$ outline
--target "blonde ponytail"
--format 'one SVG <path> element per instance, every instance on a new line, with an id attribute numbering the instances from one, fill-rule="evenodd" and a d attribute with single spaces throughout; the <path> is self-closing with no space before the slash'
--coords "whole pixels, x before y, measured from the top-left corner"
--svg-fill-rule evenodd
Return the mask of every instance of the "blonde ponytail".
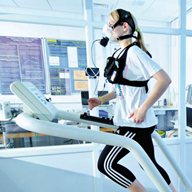
<path id="1" fill-rule="evenodd" d="M 134 16 L 132 14 L 133 21 L 134 19 L 135 26 L 135 30 L 137 34 L 136 39 L 136 41 L 141 49 L 145 52 L 151 57 L 152 57 L 152 56 L 146 48 L 143 37 L 142 33 L 139 27 L 138 26 L 137 22 Z"/>

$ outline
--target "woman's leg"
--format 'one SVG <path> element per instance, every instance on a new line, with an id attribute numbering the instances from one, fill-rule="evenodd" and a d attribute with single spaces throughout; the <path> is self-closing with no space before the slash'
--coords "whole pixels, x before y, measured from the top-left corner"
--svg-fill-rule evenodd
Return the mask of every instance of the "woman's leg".
<path id="1" fill-rule="evenodd" d="M 136 179 L 132 184 L 128 187 L 129 191 L 134 192 L 147 192 L 140 182 Z M 177 192 L 175 188 L 171 183 L 169 186 L 172 192 Z"/>
<path id="2" fill-rule="evenodd" d="M 138 142 L 142 147 L 148 155 L 154 164 L 161 174 L 162 176 L 170 187 L 170 189 L 174 192 L 176 192 L 176 190 L 172 183 L 171 182 L 171 181 L 167 173 L 157 162 L 155 158 L 154 147 L 153 142 L 151 136 L 151 134 L 150 134 L 146 135 L 146 137 L 143 137 L 137 140 Z M 150 133 L 150 131 L 148 132 Z"/>
<path id="3" fill-rule="evenodd" d="M 104 174 L 117 183 L 125 188 L 129 187 L 135 180 L 136 179 L 132 172 L 130 170 L 118 163 L 120 159 L 121 159 L 130 152 L 126 149 L 121 147 L 111 146 L 106 146 L 103 150 L 99 158 L 98 163 L 98 169 Z M 133 138 L 135 135 L 135 133 L 133 133 L 124 128 L 120 128 L 116 131 L 117 133 L 118 134 L 123 135 L 126 137 Z"/>
<path id="4" fill-rule="evenodd" d="M 108 177 L 115 182 L 125 188 L 126 188 L 133 183 L 136 178 L 135 177 L 130 170 L 129 170 L 125 167 L 119 164 L 118 163 L 119 159 L 123 158 L 125 155 L 129 153 L 129 151 L 125 149 L 120 147 L 110 146 L 106 146 L 103 150 L 99 158 L 98 163 L 98 167 L 99 171 L 106 175 Z"/>
<path id="5" fill-rule="evenodd" d="M 169 186 L 172 191 L 173 192 L 177 192 L 175 188 L 171 182 Z"/>
<path id="6" fill-rule="evenodd" d="M 98 161 L 98 169 L 104 174 L 120 185 L 126 188 L 127 188 L 133 192 L 145 192 L 144 188 L 135 177 L 132 172 L 125 167 L 119 164 L 120 163 L 117 162 L 130 152 L 128 150 L 120 147 L 110 146 L 106 146 L 102 152 Z M 153 143 L 151 137 L 151 133 L 153 132 L 154 128 L 143 129 L 141 128 L 132 128 L 122 127 L 117 130 L 117 134 L 123 135 L 127 137 L 131 138 L 136 141 L 140 144 L 151 159 L 164 178 L 165 180 L 168 184 L 173 192 L 177 192 L 176 191 L 171 183 L 171 182 L 168 175 L 164 169 L 160 166 L 157 163 L 155 159 L 154 152 L 154 148 Z"/>
<path id="7" fill-rule="evenodd" d="M 118 147 L 106 146 L 102 152 L 98 161 L 98 168 L 100 171 L 101 172 L 107 176 L 112 180 L 123 187 L 127 188 L 132 192 L 146 192 L 146 191 L 139 181 L 137 180 L 130 170 L 129 170 L 125 167 L 119 164 L 118 163 L 119 160 L 127 154 L 129 153 L 129 151 L 125 149 Z"/>
<path id="8" fill-rule="evenodd" d="M 136 179 L 128 188 L 131 192 L 147 192 L 141 183 Z"/>

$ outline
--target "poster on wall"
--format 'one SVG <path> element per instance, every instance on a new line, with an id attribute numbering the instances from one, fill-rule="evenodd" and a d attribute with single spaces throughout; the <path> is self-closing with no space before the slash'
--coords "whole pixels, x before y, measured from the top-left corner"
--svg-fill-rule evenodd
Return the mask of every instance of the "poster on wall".
<path id="1" fill-rule="evenodd" d="M 87 65 L 86 54 L 86 45 L 84 41 L 67 40 L 47 39 L 47 48 L 49 67 L 50 78 L 51 92 L 52 95 L 69 95 L 80 92 L 82 90 L 86 90 L 88 89 L 88 85 L 87 78 L 85 75 L 85 69 Z"/>
<path id="2" fill-rule="evenodd" d="M 11 83 L 18 80 L 23 81 L 29 81 L 36 85 L 39 90 L 43 93 L 46 93 L 46 83 L 44 63 L 43 59 L 42 50 L 42 43 L 40 38 L 13 37 L 4 36 L 0 36 L 0 95 L 8 95 L 12 94 L 9 87 Z"/>

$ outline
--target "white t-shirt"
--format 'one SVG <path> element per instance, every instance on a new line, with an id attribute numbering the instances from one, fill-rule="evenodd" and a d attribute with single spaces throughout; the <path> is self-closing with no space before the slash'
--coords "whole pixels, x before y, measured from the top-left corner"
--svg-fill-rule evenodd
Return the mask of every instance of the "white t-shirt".
<path id="1" fill-rule="evenodd" d="M 157 124 L 157 119 L 154 113 L 153 108 L 149 108 L 146 114 L 144 121 L 141 123 L 134 123 L 132 118 L 129 118 L 129 115 L 133 112 L 143 103 L 147 96 L 146 92 L 145 87 L 135 87 L 124 85 L 115 84 L 115 90 L 117 97 L 116 103 L 114 111 L 114 124 L 118 126 L 127 126 L 134 127 L 145 128 L 153 126 Z M 151 79 L 150 78 L 162 68 L 155 62 L 142 50 L 137 46 L 133 46 L 131 47 L 130 47 L 127 53 L 126 65 L 123 72 L 123 77 L 130 80 L 139 80 L 139 81 Z"/>

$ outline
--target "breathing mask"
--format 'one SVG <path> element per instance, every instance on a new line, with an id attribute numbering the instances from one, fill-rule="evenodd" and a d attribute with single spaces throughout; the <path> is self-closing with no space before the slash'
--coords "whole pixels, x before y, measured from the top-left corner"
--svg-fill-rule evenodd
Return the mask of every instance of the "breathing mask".
<path id="1" fill-rule="evenodd" d="M 117 9 L 116 11 L 118 12 L 119 16 L 119 20 L 111 27 L 110 27 L 107 25 L 106 24 L 103 28 L 103 37 L 100 41 L 100 44 L 105 47 L 108 43 L 109 40 L 115 41 L 120 40 L 131 38 L 133 37 L 136 38 L 133 34 L 135 31 L 135 24 L 130 12 L 127 11 L 122 9 Z M 112 30 L 118 26 L 118 25 L 122 25 L 124 23 L 122 22 L 127 22 L 131 28 L 131 33 L 127 35 L 120 36 L 117 38 L 116 39 L 112 37 Z"/>
<path id="2" fill-rule="evenodd" d="M 100 41 L 100 44 L 105 47 L 108 43 L 109 41 L 110 39 L 111 41 L 112 36 L 111 32 L 112 34 L 112 29 L 109 29 L 111 28 L 107 25 L 104 25 L 102 32 L 103 33 L 103 37 Z"/>

